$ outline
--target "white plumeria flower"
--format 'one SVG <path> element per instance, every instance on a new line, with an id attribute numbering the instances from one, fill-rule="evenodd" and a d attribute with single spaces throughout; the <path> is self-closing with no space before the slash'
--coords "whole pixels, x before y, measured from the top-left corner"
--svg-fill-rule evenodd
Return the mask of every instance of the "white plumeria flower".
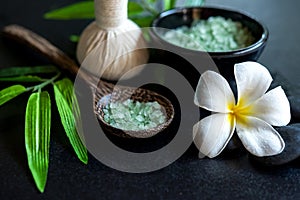
<path id="1" fill-rule="evenodd" d="M 194 102 L 200 107 L 213 112 L 213 114 L 203 119 L 193 126 L 193 130 L 194 142 L 200 151 L 199 158 L 201 154 L 212 158 L 220 154 L 230 140 L 236 128 L 237 134 L 245 147 L 249 152 L 259 157 L 275 155 L 281 153 L 285 147 L 285 143 L 279 134 L 271 125 L 276 126 L 283 126 L 288 124 L 291 118 L 289 102 L 283 90 L 280 86 L 267 92 L 272 80 L 272 78 L 268 70 L 260 64 L 255 62 L 245 62 L 234 65 L 234 71 L 237 87 L 238 100 L 236 102 L 232 91 L 227 81 L 218 73 L 211 71 L 207 71 L 201 75 L 196 91 Z"/>

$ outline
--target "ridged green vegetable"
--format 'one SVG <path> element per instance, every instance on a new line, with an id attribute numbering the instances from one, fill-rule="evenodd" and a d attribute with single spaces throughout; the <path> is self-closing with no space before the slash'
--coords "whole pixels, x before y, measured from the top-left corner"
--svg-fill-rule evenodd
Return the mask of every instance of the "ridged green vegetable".
<path id="1" fill-rule="evenodd" d="M 51 103 L 49 93 L 45 91 L 41 92 L 32 93 L 28 101 L 26 109 L 25 120 L 25 145 L 27 154 L 28 164 L 36 185 L 40 192 L 44 192 L 45 187 L 47 179 L 49 160 L 50 133 L 51 121 Z"/>
<path id="2" fill-rule="evenodd" d="M 11 86 L 0 91 L 0 105 L 2 105 L 8 101 L 12 99 L 26 91 L 26 88 L 24 86 L 20 85 L 14 85 L 12 86 Z"/>
<path id="3" fill-rule="evenodd" d="M 78 134 L 76 128 L 76 122 L 80 121 L 80 115 L 77 101 L 73 91 L 73 85 L 72 83 L 69 79 L 65 78 L 61 80 L 54 83 L 54 91 L 56 103 L 60 116 L 62 124 L 67 135 L 74 150 L 78 157 L 83 163 L 87 164 L 88 160 L 87 150 Z"/>

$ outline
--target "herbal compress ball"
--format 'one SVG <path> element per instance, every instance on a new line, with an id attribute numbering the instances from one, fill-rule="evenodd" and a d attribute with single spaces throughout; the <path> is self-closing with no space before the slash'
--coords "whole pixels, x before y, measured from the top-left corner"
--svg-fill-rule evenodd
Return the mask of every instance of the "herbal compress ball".
<path id="1" fill-rule="evenodd" d="M 127 8 L 128 0 L 95 0 L 95 14 L 96 20 L 89 25 L 82 33 L 77 48 L 77 58 L 84 68 L 94 75 L 110 80 L 117 80 L 126 73 L 126 78 L 129 78 L 139 73 L 143 67 L 139 66 L 147 63 L 149 57 L 145 41 L 141 29 L 133 22 L 127 18 Z"/>

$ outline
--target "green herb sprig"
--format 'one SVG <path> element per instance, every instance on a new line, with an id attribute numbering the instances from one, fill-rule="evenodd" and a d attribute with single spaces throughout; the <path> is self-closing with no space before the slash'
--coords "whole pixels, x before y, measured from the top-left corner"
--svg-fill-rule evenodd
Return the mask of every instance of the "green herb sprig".
<path id="1" fill-rule="evenodd" d="M 37 187 L 40 192 L 44 192 L 47 179 L 49 160 L 49 150 L 51 126 L 51 100 L 50 93 L 45 88 L 46 86 L 53 85 L 54 97 L 63 127 L 78 158 L 86 165 L 88 161 L 87 149 L 76 131 L 76 127 L 80 127 L 80 113 L 78 107 L 78 103 L 73 91 L 73 85 L 70 79 L 64 78 L 61 79 L 61 73 L 53 66 L 36 66 L 34 67 L 17 67 L 2 69 L 0 71 L 0 81 L 12 82 L 17 83 L 0 91 L 0 106 L 20 95 L 26 92 L 32 92 L 27 103 L 25 118 L 25 144 L 29 167 Z M 128 17 L 141 27 L 149 27 L 152 20 L 162 11 L 174 8 L 177 4 L 177 0 L 129 0 L 128 7 Z M 44 18 L 50 20 L 94 19 L 94 2 L 91 0 L 86 0 L 50 11 L 44 14 Z M 185 0 L 182 6 L 199 6 L 203 4 L 205 0 Z M 77 42 L 80 36 L 74 34 L 70 36 L 70 41 Z M 44 78 L 39 76 L 42 75 L 54 75 L 50 78 Z M 34 84 L 28 87 L 20 84 L 21 83 Z"/>
<path id="2" fill-rule="evenodd" d="M 73 84 L 71 80 L 67 78 L 61 78 L 61 73 L 53 66 L 38 66 L 34 67 L 16 67 L 1 69 L 0 72 L 0 81 L 24 83 L 33 85 L 26 87 L 19 84 L 13 85 L 3 89 L 0 92 L 0 106 L 20 95 L 26 92 L 32 92 L 28 100 L 25 115 L 25 144 L 29 168 L 31 172 L 37 187 L 40 192 L 44 192 L 47 178 L 49 159 L 50 132 L 51 124 L 51 100 L 49 92 L 44 90 L 46 86 L 53 85 L 54 91 L 54 97 L 60 116 L 63 127 L 78 158 L 86 165 L 88 161 L 88 157 L 87 150 L 77 132 L 76 126 L 80 121 L 80 112 L 76 96 L 73 91 Z M 51 78 L 43 78 L 39 75 L 47 76 Z"/>

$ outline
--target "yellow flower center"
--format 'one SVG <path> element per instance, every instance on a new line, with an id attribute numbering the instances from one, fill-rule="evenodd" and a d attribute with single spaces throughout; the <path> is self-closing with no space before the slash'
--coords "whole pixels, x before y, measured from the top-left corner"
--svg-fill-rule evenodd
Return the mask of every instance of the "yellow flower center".
<path id="1" fill-rule="evenodd" d="M 233 120 L 234 117 L 236 119 L 236 123 L 243 124 L 243 125 L 247 125 L 247 116 L 251 113 L 252 107 L 251 105 L 246 106 L 245 107 L 241 101 L 239 103 L 235 105 L 233 104 L 228 106 L 229 110 L 230 110 L 229 112 L 231 120 Z"/>

